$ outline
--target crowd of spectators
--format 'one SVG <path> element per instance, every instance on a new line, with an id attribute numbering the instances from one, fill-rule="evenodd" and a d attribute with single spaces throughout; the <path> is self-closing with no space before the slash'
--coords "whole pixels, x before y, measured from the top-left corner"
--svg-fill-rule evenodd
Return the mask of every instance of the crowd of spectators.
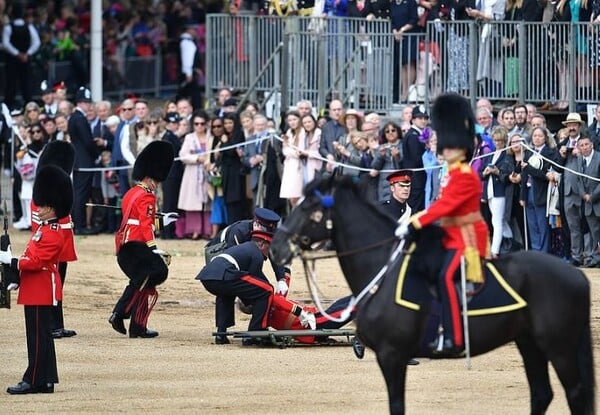
<path id="1" fill-rule="evenodd" d="M 104 1 L 102 8 L 102 41 L 105 84 L 110 87 L 126 88 L 125 63 L 128 57 L 145 57 L 160 54 L 163 58 L 163 74 L 167 83 L 175 84 L 179 82 L 179 37 L 186 27 L 193 25 L 201 54 L 204 50 L 206 14 L 223 12 L 226 3 L 222 0 L 174 0 L 128 0 L 124 1 Z M 49 61 L 70 62 L 72 76 L 66 80 L 70 94 L 74 94 L 78 86 L 87 84 L 89 76 L 89 61 L 91 14 L 91 0 L 69 1 L 25 1 L 0 2 L 0 33 L 10 26 L 16 18 L 21 18 L 27 25 L 32 24 L 40 43 L 30 52 L 29 61 L 32 72 L 42 79 L 47 78 Z M 31 100 L 31 93 L 23 95 L 23 104 Z M 7 77 L 7 88 L 14 80 Z M 5 61 L 11 57 L 10 51 L 5 57 Z M 3 46 L 8 42 L 4 38 Z"/>
<path id="2" fill-rule="evenodd" d="M 115 107 L 110 101 L 95 102 L 85 112 L 92 132 L 91 155 L 95 161 L 88 167 L 94 170 L 90 196 L 80 201 L 117 206 L 113 209 L 99 207 L 87 209 L 84 222 L 75 225 L 75 234 L 114 233 L 118 226 L 120 197 L 133 185 L 130 175 L 137 154 L 152 140 L 171 141 L 178 158 L 158 197 L 163 211 L 180 211 L 182 219 L 161 234 L 162 239 L 210 239 L 227 225 L 251 217 L 254 207 L 269 208 L 285 218 L 301 196 L 303 187 L 316 173 L 346 175 L 367 181 L 372 200 L 381 204 L 390 198 L 390 187 L 385 178 L 389 172 L 404 169 L 414 170 L 408 204 L 414 213 L 427 208 L 443 188 L 447 167 L 436 151 L 436 133 L 430 128 L 427 110 L 423 105 L 405 106 L 399 119 L 384 119 L 375 112 L 367 113 L 345 108 L 341 100 L 331 100 L 327 116 L 318 116 L 310 101 L 302 100 L 287 111 L 281 126 L 263 114 L 255 103 L 246 103 L 239 109 L 230 89 L 221 88 L 209 110 L 194 109 L 189 99 L 168 100 L 155 108 L 142 97 L 128 97 Z M 549 131 L 543 115 L 531 103 L 502 108 L 496 115 L 488 99 L 480 99 L 477 104 L 477 144 L 472 166 L 479 173 L 483 183 L 482 212 L 489 225 L 492 238 L 492 254 L 496 256 L 523 247 L 552 253 L 580 265 L 597 266 L 600 259 L 597 252 L 600 221 L 600 146 L 599 109 L 589 129 L 578 113 L 568 114 L 560 131 Z M 16 152 L 14 197 L 15 227 L 29 229 L 27 183 L 35 177 L 31 167 L 45 143 L 55 140 L 75 141 L 70 127 L 71 115 L 83 107 L 79 102 L 68 102 L 60 85 L 43 93 L 44 104 L 28 103 L 26 113 L 14 111 L 12 117 Z M 5 140 L 11 135 L 5 129 L 1 132 Z M 10 158 L 4 158 L 5 167 L 10 166 Z"/>

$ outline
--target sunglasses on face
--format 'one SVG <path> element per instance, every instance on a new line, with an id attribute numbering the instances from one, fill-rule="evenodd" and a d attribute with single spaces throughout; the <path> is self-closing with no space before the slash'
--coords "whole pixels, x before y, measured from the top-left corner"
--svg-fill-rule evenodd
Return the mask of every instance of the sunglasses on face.
<path id="1" fill-rule="evenodd" d="M 43 131 L 39 130 L 32 130 L 32 132 L 31 130 L 32 134 L 40 133 Z"/>
<path id="2" fill-rule="evenodd" d="M 156 121 L 148 121 L 147 123 L 150 125 L 155 125 L 159 123 Z"/>
<path id="3" fill-rule="evenodd" d="M 203 122 L 194 122 L 194 125 L 197 126 L 203 126 L 207 123 Z"/>
<path id="4" fill-rule="evenodd" d="M 386 132 L 384 133 L 394 133 L 398 131 L 395 129 L 389 129 L 384 131 Z"/>
<path id="5" fill-rule="evenodd" d="M 212 128 L 223 128 L 223 125 L 219 124 L 215 125 L 212 125 L 211 129 Z"/>

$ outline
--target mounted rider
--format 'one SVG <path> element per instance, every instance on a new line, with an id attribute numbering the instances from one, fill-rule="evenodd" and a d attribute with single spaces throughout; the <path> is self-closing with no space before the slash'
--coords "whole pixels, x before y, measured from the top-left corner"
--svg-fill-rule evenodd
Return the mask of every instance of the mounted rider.
<path id="1" fill-rule="evenodd" d="M 431 111 L 432 124 L 438 135 L 438 148 L 448 164 L 448 174 L 441 186 L 440 197 L 426 209 L 414 215 L 409 220 L 408 224 L 401 224 L 395 234 L 401 237 L 439 220 L 446 233 L 443 244 L 447 252 L 438 280 L 439 293 L 442 301 L 442 321 L 444 332 L 443 349 L 431 351 L 435 357 L 459 357 L 464 354 L 464 339 L 458 295 L 455 282 L 461 275 L 461 263 L 464 259 L 467 281 L 482 282 L 481 257 L 489 258 L 489 243 L 488 228 L 480 213 L 480 201 L 482 194 L 482 185 L 478 175 L 471 167 L 469 163 L 473 155 L 475 140 L 475 118 L 468 100 L 457 94 L 450 93 L 438 96 Z"/>

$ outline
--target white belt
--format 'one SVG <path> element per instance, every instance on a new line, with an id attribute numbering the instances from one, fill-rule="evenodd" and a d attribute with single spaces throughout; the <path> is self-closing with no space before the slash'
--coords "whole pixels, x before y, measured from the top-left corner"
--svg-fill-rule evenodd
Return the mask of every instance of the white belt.
<path id="1" fill-rule="evenodd" d="M 67 223 L 65 224 L 60 224 L 60 228 L 63 229 L 72 229 L 72 225 L 71 223 Z"/>
<path id="2" fill-rule="evenodd" d="M 139 225 L 140 223 L 138 219 L 128 219 L 126 223 L 132 225 Z"/>
<path id="3" fill-rule="evenodd" d="M 240 268 L 236 260 L 231 255 L 224 253 L 217 255 L 211 259 L 211 263 L 214 259 L 218 258 L 222 258 L 229 262 L 230 263 L 231 263 L 239 272 Z"/>

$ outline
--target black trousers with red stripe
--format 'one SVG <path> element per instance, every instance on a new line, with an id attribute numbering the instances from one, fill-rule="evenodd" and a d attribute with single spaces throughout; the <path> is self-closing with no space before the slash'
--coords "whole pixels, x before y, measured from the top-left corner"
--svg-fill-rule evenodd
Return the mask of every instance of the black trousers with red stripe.
<path id="1" fill-rule="evenodd" d="M 338 329 L 342 327 L 353 319 L 355 314 L 353 310 L 347 319 L 341 322 L 336 322 L 329 320 L 326 316 L 319 313 L 315 313 L 316 321 L 316 325 L 317 329 Z M 342 312 L 346 309 L 351 300 L 351 296 L 347 296 L 339 299 L 332 304 L 325 312 L 333 317 L 337 318 L 341 317 Z"/>
<path id="2" fill-rule="evenodd" d="M 51 336 L 53 316 L 53 306 L 32 306 L 24 305 L 28 358 L 28 366 L 23 376 L 23 381 L 27 382 L 35 387 L 44 387 L 49 383 L 58 383 L 57 367 L 54 340 Z"/>
<path id="3" fill-rule="evenodd" d="M 267 328 L 268 312 L 271 306 L 273 293 L 273 288 L 270 283 L 266 280 L 249 275 L 245 275 L 239 279 L 231 280 L 202 280 L 204 287 L 211 293 L 216 296 L 216 326 L 219 331 L 226 331 L 227 328 L 235 325 L 235 317 L 234 306 L 235 298 L 238 297 L 247 305 L 252 305 L 252 317 L 249 323 L 248 330 L 263 330 Z"/>

